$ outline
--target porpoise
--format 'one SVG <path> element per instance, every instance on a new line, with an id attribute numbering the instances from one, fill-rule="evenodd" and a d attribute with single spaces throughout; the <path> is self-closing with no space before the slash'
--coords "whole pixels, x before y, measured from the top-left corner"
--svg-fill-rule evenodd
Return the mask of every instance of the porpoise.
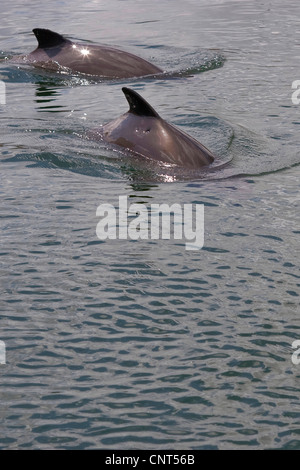
<path id="1" fill-rule="evenodd" d="M 59 70 L 62 66 L 74 73 L 79 73 L 111 79 L 136 77 L 159 74 L 163 73 L 162 69 L 139 57 L 131 53 L 112 47 L 79 42 L 74 42 L 51 30 L 37 28 L 33 30 L 38 42 L 38 47 L 29 54 L 13 58 L 13 62 L 19 62 L 45 68 L 52 70 Z"/>
<path id="2" fill-rule="evenodd" d="M 186 168 L 195 169 L 211 164 L 214 160 L 214 155 L 205 146 L 189 135 L 163 119 L 159 115 L 146 100 L 135 91 L 124 86 L 122 90 L 129 104 L 129 110 L 118 118 L 104 125 L 101 130 L 101 135 L 104 140 L 109 143 L 114 144 L 135 154 L 167 164 L 176 165 Z"/>

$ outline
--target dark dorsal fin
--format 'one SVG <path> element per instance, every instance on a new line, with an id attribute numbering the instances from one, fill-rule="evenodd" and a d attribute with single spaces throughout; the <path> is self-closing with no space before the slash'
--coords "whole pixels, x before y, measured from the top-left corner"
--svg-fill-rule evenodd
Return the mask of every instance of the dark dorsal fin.
<path id="1" fill-rule="evenodd" d="M 158 114 L 145 99 L 141 97 L 138 93 L 131 89 L 124 87 L 123 86 L 122 90 L 128 102 L 130 107 L 129 112 L 140 116 L 155 117 L 160 117 Z"/>
<path id="2" fill-rule="evenodd" d="M 70 41 L 66 39 L 61 35 L 48 29 L 44 29 L 36 28 L 32 30 L 37 39 L 39 48 L 46 48 L 55 47 L 61 45 L 61 44 L 70 42 Z"/>

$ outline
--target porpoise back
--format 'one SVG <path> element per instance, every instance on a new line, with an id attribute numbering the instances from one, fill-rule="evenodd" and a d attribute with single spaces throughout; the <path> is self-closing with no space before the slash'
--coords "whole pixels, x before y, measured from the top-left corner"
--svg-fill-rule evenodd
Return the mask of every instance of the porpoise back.
<path id="1" fill-rule="evenodd" d="M 14 61 L 22 60 L 22 62 L 45 68 L 53 69 L 57 69 L 57 66 L 65 67 L 74 73 L 80 73 L 107 78 L 125 78 L 145 76 L 164 73 L 160 68 L 141 58 L 131 53 L 107 46 L 86 44 L 78 42 L 74 42 L 51 30 L 37 28 L 32 30 L 38 41 L 38 47 L 33 51 L 27 55 L 15 58 Z"/>
<path id="2" fill-rule="evenodd" d="M 124 87 L 122 89 L 129 104 L 129 111 L 118 118 L 103 126 L 103 139 L 108 142 L 135 153 L 135 154 L 168 164 L 194 169 L 202 167 L 211 164 L 214 160 L 214 156 L 208 149 L 195 139 L 160 117 L 158 113 L 153 109 L 151 105 L 134 90 Z"/>

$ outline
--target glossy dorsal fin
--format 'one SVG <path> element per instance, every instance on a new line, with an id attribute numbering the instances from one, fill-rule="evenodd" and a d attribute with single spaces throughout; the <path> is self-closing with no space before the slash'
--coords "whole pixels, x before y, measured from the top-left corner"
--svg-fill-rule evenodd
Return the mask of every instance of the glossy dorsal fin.
<path id="1" fill-rule="evenodd" d="M 124 87 L 123 86 L 122 90 L 128 102 L 130 107 L 129 112 L 140 116 L 155 117 L 159 117 L 158 113 L 153 109 L 149 103 L 136 92 L 134 90 Z"/>
<path id="2" fill-rule="evenodd" d="M 44 29 L 36 28 L 32 30 L 37 39 L 39 48 L 45 48 L 56 47 L 62 44 L 70 41 L 66 39 L 61 35 L 48 29 Z"/>

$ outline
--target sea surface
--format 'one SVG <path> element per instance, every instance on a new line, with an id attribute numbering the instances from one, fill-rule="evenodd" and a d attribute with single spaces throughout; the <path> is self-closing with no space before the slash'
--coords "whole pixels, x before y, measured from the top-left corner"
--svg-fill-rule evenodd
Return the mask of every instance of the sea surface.
<path id="1" fill-rule="evenodd" d="M 298 1 L 161 0 L 143 1 L 131 0 L 41 1 L 1 1 L 0 48 L 0 78 L 2 86 L 0 109 L 0 209 L 1 225 L 0 268 L 0 449 L 300 449 L 300 355 L 295 348 L 300 339 L 299 205 L 300 147 L 300 106 L 296 80 L 300 80 L 300 5 Z M 197 139 L 219 156 L 214 171 L 188 175 L 170 168 L 148 168 L 100 142 L 87 138 L 88 132 L 125 113 L 129 107 L 121 90 L 124 85 L 137 91 L 166 119 Z M 116 46 L 145 58 L 169 72 L 163 77 L 126 80 L 95 80 L 90 77 L 52 72 L 11 63 L 8 59 L 31 51 L 37 46 L 32 28 L 49 28 L 72 39 Z M 99 239 L 96 232 L 98 205 L 107 204 L 118 208 L 119 196 L 127 196 L 128 204 L 140 204 L 148 210 L 154 204 L 204 205 L 204 244 L 193 250 L 187 249 L 186 239 Z"/>

